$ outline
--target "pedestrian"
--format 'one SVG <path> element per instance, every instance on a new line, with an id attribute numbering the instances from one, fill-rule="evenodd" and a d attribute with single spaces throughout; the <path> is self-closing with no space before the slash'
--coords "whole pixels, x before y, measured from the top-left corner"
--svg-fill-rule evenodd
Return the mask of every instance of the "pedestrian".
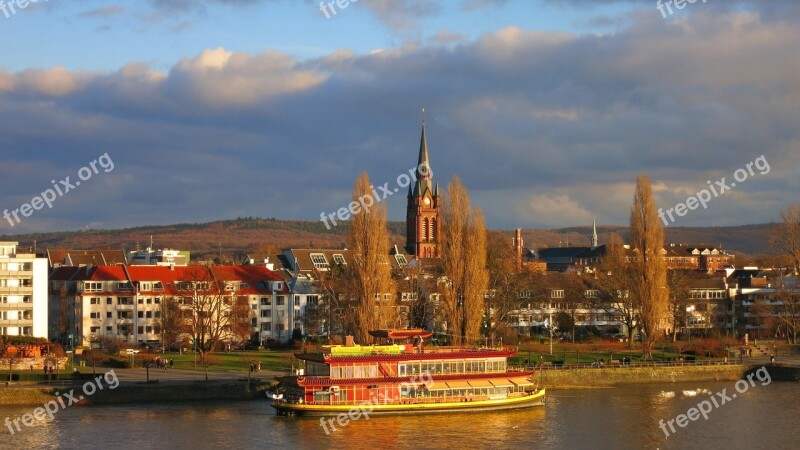
<path id="1" fill-rule="evenodd" d="M 262 368 L 261 362 L 258 362 L 257 368 L 257 372 L 260 372 L 261 370 L 261 366 Z"/>

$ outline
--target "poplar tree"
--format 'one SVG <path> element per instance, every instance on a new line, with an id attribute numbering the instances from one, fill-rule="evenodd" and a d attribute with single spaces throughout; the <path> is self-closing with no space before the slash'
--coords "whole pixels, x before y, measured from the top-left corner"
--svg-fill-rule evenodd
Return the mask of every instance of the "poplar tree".
<path id="1" fill-rule="evenodd" d="M 669 289 L 667 285 L 666 268 L 661 252 L 664 244 L 664 233 L 663 226 L 657 215 L 649 178 L 645 176 L 638 176 L 630 220 L 630 243 L 635 255 L 632 265 L 632 295 L 636 295 L 641 308 L 641 327 L 644 333 L 643 340 L 646 354 L 650 354 L 653 342 L 658 338 L 659 331 L 664 327 L 668 315 L 669 299 Z"/>
<path id="2" fill-rule="evenodd" d="M 353 261 L 350 274 L 351 288 L 354 337 L 357 343 L 366 344 L 370 339 L 369 331 L 385 328 L 394 325 L 394 308 L 395 288 L 388 259 L 389 251 L 389 235 L 387 227 L 387 212 L 384 204 L 380 203 L 368 209 L 365 208 L 354 215 L 349 224 L 349 234 L 348 239 L 352 254 Z M 353 201 L 358 203 L 360 199 L 373 195 L 368 175 L 362 172 L 356 180 L 353 191 Z"/>
<path id="3" fill-rule="evenodd" d="M 484 297 L 488 284 L 489 275 L 487 269 L 486 230 L 482 213 L 477 209 L 471 208 L 469 194 L 457 176 L 449 184 L 442 208 L 442 255 L 443 271 L 446 281 L 443 291 L 442 305 L 452 345 L 473 344 L 479 339 L 482 320 L 484 313 Z"/>

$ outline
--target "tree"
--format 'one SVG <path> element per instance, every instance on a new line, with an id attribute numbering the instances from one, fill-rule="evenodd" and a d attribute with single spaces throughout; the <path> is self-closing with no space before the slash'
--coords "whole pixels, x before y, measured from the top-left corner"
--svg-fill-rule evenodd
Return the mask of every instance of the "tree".
<path id="1" fill-rule="evenodd" d="M 797 344 L 797 336 L 800 329 L 800 291 L 797 287 L 797 276 L 791 278 L 785 277 L 780 277 L 776 282 L 776 287 L 775 298 L 779 304 L 773 307 L 775 321 L 780 329 L 782 327 L 789 344 Z"/>
<path id="2" fill-rule="evenodd" d="M 606 252 L 596 272 L 595 286 L 597 287 L 598 294 L 592 307 L 602 309 L 616 320 L 624 324 L 627 330 L 629 349 L 632 345 L 633 330 L 640 325 L 640 308 L 638 297 L 631 295 L 631 281 L 633 276 L 629 257 L 620 237 L 615 233 L 610 236 L 609 241 L 606 245 Z"/>
<path id="3" fill-rule="evenodd" d="M 630 220 L 630 244 L 635 253 L 632 263 L 632 287 L 631 294 L 637 296 L 641 311 L 641 321 L 645 354 L 650 355 L 653 342 L 659 337 L 659 332 L 664 329 L 668 311 L 668 301 L 669 295 L 666 277 L 666 267 L 661 254 L 664 243 L 663 225 L 657 214 L 649 178 L 645 176 L 638 176 Z"/>
<path id="4" fill-rule="evenodd" d="M 213 350 L 229 335 L 233 316 L 230 312 L 233 300 L 226 290 L 226 282 L 216 279 L 208 267 L 200 266 L 189 266 L 183 272 L 182 280 L 176 281 L 178 293 L 183 297 L 181 308 L 187 313 L 186 322 L 187 330 L 194 340 L 198 352 L 201 358 L 201 362 L 205 362 L 209 352 Z"/>
<path id="5" fill-rule="evenodd" d="M 233 340 L 241 344 L 250 340 L 255 318 L 255 314 L 250 305 L 246 296 L 237 296 L 234 300 L 230 313 L 231 332 Z"/>
<path id="6" fill-rule="evenodd" d="M 795 275 L 800 274 L 800 205 L 791 205 L 785 210 L 781 212 L 782 223 L 774 225 L 769 234 L 769 241 L 772 247 L 780 250 L 788 257 Z"/>
<path id="7" fill-rule="evenodd" d="M 159 304 L 158 317 L 156 321 L 157 326 L 160 328 L 162 340 L 162 348 L 169 349 L 178 342 L 179 336 L 190 331 L 186 328 L 188 324 L 185 315 L 180 306 L 180 300 L 173 296 L 168 296 L 161 299 L 161 303 Z"/>
<path id="8" fill-rule="evenodd" d="M 486 231 L 482 213 L 477 209 L 471 208 L 469 195 L 457 176 L 448 185 L 448 191 L 442 209 L 442 259 L 444 276 L 447 280 L 443 289 L 443 299 L 442 304 L 449 334 L 454 345 L 470 344 L 478 341 L 484 309 L 484 296 L 487 290 L 489 275 L 487 269 Z"/>
<path id="9" fill-rule="evenodd" d="M 688 284 L 689 276 L 685 270 L 674 269 L 668 271 L 667 277 L 669 288 L 669 308 L 672 321 L 672 342 L 676 342 L 678 329 L 683 326 L 688 326 L 687 319 L 687 308 L 689 300 L 689 291 Z"/>
<path id="10" fill-rule="evenodd" d="M 497 330 L 505 324 L 512 313 L 519 310 L 522 304 L 521 289 L 528 274 L 520 273 L 517 267 L 515 251 L 510 237 L 501 232 L 487 232 L 487 262 L 489 295 L 487 301 L 487 309 L 489 333 L 493 335 Z"/>
<path id="11" fill-rule="evenodd" d="M 349 224 L 348 240 L 351 247 L 353 263 L 349 271 L 352 287 L 351 291 L 354 311 L 354 339 L 361 344 L 367 343 L 370 337 L 369 331 L 387 327 L 394 323 L 394 312 L 395 288 L 388 259 L 389 251 L 389 237 L 386 221 L 386 204 L 378 204 L 369 209 L 365 208 L 353 217 Z M 362 172 L 356 180 L 353 191 L 353 202 L 357 204 L 361 199 L 373 196 L 372 188 L 367 174 Z"/>

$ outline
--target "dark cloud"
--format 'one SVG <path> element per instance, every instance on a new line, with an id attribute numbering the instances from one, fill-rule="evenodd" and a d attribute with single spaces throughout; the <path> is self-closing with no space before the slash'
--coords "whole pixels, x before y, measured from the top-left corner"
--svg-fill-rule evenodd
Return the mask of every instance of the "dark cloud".
<path id="1" fill-rule="evenodd" d="M 800 32 L 792 23 L 768 22 L 750 12 L 694 14 L 676 22 L 640 12 L 631 14 L 630 25 L 606 36 L 532 31 L 510 27 L 452 46 L 410 44 L 365 54 L 342 51 L 304 62 L 278 52 L 248 54 L 213 48 L 179 62 L 164 73 L 134 62 L 113 73 L 87 73 L 53 69 L 0 74 L 0 148 L 4 149 L 3 208 L 14 208 L 107 151 L 116 163 L 115 171 L 96 177 L 48 210 L 37 212 L 13 231 L 78 228 L 95 222 L 107 227 L 209 220 L 242 216 L 258 216 L 313 219 L 347 204 L 354 178 L 366 170 L 374 183 L 391 185 L 417 161 L 420 107 L 428 109 L 428 138 L 435 178 L 443 185 L 458 173 L 493 227 L 579 225 L 596 214 L 600 223 L 626 223 L 636 174 L 650 175 L 660 206 L 672 205 L 763 154 L 771 164 L 771 173 L 757 176 L 676 225 L 720 225 L 770 221 L 798 189 L 800 94 L 796 49 L 800 47 Z M 392 219 L 402 219 L 405 199 L 401 192 L 388 200 Z"/>

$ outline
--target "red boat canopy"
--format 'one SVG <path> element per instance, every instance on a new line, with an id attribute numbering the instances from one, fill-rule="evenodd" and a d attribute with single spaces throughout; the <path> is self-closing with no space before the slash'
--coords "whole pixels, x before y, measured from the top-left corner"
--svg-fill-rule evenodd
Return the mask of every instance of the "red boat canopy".
<path id="1" fill-rule="evenodd" d="M 374 330 L 369 332 L 370 335 L 376 338 L 390 339 L 394 340 L 411 339 L 419 337 L 423 339 L 429 338 L 434 333 L 423 329 L 398 329 L 396 330 Z"/>

